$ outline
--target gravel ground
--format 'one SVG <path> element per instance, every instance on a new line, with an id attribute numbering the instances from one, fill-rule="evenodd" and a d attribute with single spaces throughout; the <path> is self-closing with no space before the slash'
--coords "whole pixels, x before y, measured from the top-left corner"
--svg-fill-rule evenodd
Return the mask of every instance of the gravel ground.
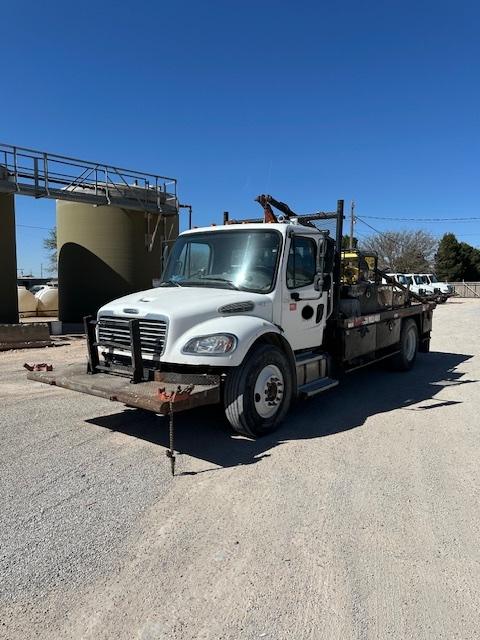
<path id="1" fill-rule="evenodd" d="M 420 354 L 415 369 L 408 374 L 391 373 L 380 367 L 350 375 L 340 387 L 317 399 L 299 405 L 276 434 L 254 442 L 232 435 L 212 410 L 201 410 L 178 417 L 179 476 L 171 480 L 165 454 L 167 431 L 164 420 L 99 399 L 26 381 L 23 361 L 69 362 L 83 358 L 83 340 L 55 349 L 0 353 L 0 501 L 0 638 L 78 639 L 204 640 L 265 638 L 278 640 L 465 639 L 480 638 L 480 570 L 479 455 L 480 439 L 477 398 L 480 390 L 480 302 L 455 300 L 436 309 L 431 354 Z"/>

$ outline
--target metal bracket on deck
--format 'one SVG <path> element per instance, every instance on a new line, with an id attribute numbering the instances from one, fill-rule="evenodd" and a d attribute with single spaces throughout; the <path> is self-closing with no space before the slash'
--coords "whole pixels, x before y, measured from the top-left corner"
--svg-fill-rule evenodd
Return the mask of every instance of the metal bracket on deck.
<path id="1" fill-rule="evenodd" d="M 33 371 L 40 372 L 42 371 L 49 372 L 53 370 L 53 366 L 52 364 L 44 363 L 40 363 L 34 364 L 24 363 L 23 367 L 29 371 Z"/>

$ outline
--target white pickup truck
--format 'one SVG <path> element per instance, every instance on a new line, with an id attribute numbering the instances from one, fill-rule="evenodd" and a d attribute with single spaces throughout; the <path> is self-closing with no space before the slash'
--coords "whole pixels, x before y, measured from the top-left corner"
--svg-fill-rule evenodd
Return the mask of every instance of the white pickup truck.
<path id="1" fill-rule="evenodd" d="M 448 284 L 449 283 L 439 281 L 435 274 L 429 273 L 424 274 L 419 274 L 414 277 L 421 280 L 421 285 L 427 288 L 428 292 L 431 292 L 438 302 L 446 302 L 453 294 L 453 287 Z"/>
<path id="2" fill-rule="evenodd" d="M 437 302 L 443 303 L 454 294 L 451 286 L 446 283 L 440 282 L 438 280 L 434 274 L 426 274 L 406 273 L 404 274 L 395 274 L 395 277 L 403 284 L 410 287 L 413 292 L 421 296 L 429 297 Z"/>
<path id="3" fill-rule="evenodd" d="M 407 370 L 414 364 L 417 350 L 428 351 L 434 304 L 418 302 L 396 283 L 382 284 L 380 274 L 376 282 L 361 280 L 361 269 L 356 284 L 346 286 L 341 277 L 341 250 L 343 201 L 339 201 L 335 212 L 295 216 L 288 207 L 268 196 L 259 196 L 267 221 L 231 223 L 186 231 L 176 239 L 159 287 L 111 301 L 98 311 L 98 317 L 84 319 L 88 341 L 88 365 L 73 364 L 53 371 L 35 371 L 28 374 L 31 379 L 103 397 L 164 415 L 204 404 L 221 403 L 231 427 L 245 436 L 256 437 L 276 429 L 296 398 L 308 398 L 336 386 L 342 373 L 388 358 L 396 369 Z M 285 217 L 273 218 L 270 204 L 288 213 Z M 337 225 L 335 238 L 325 228 L 333 220 Z"/>

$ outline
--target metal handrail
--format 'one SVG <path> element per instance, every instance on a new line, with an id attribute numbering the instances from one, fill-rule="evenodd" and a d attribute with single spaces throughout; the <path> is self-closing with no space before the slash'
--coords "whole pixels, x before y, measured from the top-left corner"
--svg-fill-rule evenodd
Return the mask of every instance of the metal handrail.
<path id="1" fill-rule="evenodd" d="M 6 179 L 0 179 L 0 191 L 15 192 L 36 197 L 57 198 L 76 201 L 82 200 L 99 204 L 126 206 L 152 213 L 178 213 L 177 182 L 174 178 L 122 168 L 97 162 L 84 161 L 59 155 L 0 143 L 0 161 L 7 173 Z"/>
<path id="2" fill-rule="evenodd" d="M 3 143 L 0 143 L 0 150 L 7 153 L 11 153 L 26 152 L 25 157 L 33 158 L 32 154 L 38 154 L 39 158 L 43 158 L 45 154 L 53 161 L 60 160 L 65 164 L 73 164 L 74 166 L 97 165 L 105 166 L 104 164 L 97 161 L 81 160 L 81 159 L 54 154 L 49 152 L 45 152 Z M 155 178 L 157 177 L 163 180 L 170 181 L 177 183 L 176 179 L 172 177 L 164 176 L 143 171 L 137 171 L 112 165 L 108 167 L 126 174 L 133 174 L 126 177 L 134 177 L 134 173 L 138 176 L 147 176 Z"/>

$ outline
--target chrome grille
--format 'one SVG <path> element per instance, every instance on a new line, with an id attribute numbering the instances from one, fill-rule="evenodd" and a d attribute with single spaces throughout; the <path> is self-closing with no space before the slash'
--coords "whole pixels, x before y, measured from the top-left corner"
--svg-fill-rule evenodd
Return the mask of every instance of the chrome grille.
<path id="1" fill-rule="evenodd" d="M 159 356 L 163 353 L 166 337 L 167 329 L 167 325 L 165 321 L 157 320 L 139 320 L 140 338 L 142 355 L 153 356 Z M 108 342 L 117 344 L 119 349 L 130 350 L 130 335 L 129 322 L 130 318 L 110 317 L 103 317 L 99 318 L 98 325 L 98 339 L 99 343 Z"/>

